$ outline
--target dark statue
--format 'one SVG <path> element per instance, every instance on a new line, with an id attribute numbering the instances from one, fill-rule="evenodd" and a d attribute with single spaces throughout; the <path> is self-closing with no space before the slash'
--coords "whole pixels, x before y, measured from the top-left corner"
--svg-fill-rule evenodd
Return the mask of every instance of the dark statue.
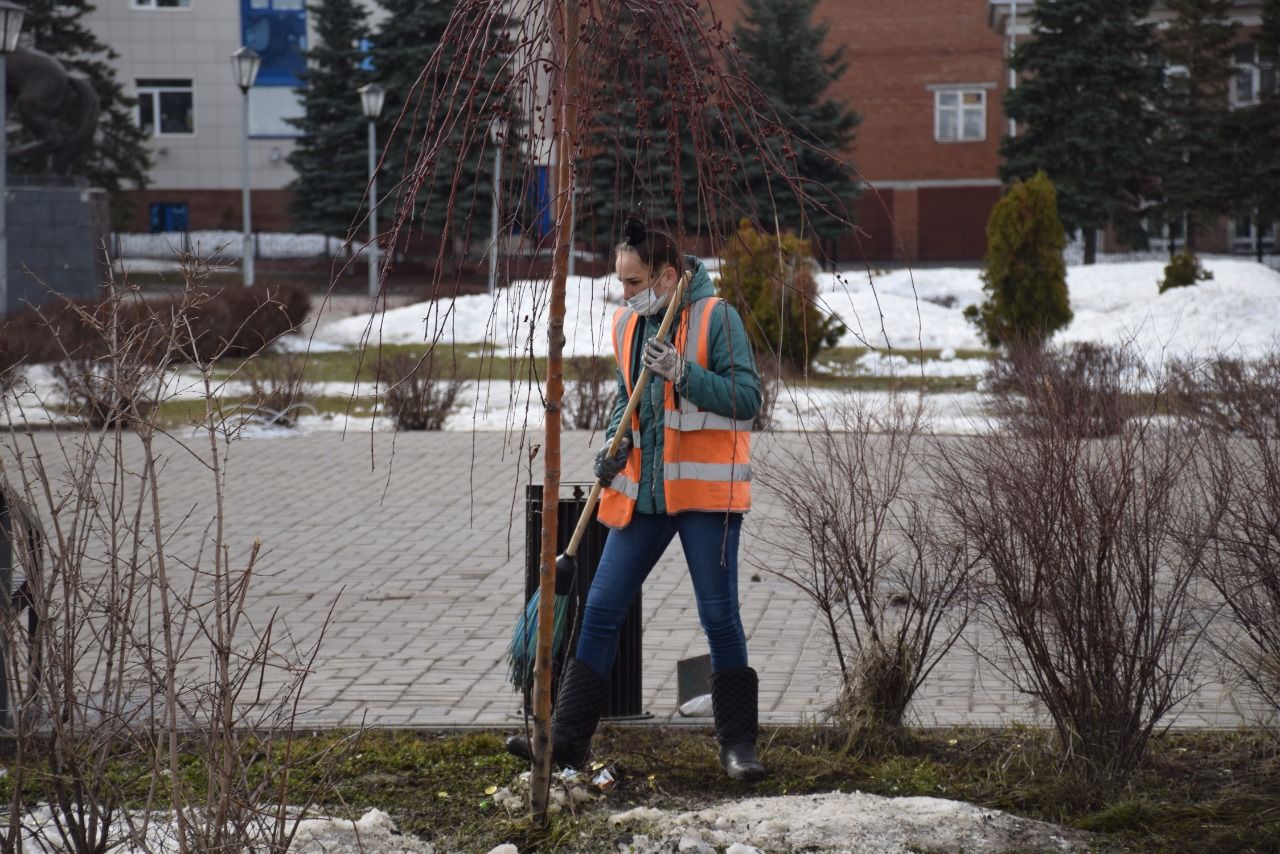
<path id="1" fill-rule="evenodd" d="M 34 140 L 9 151 L 9 157 L 25 157 L 48 156 L 51 173 L 65 176 L 78 155 L 84 150 L 93 137 L 99 112 L 99 99 L 90 82 L 82 77 L 70 75 L 62 64 L 51 55 L 30 47 L 20 47 L 7 57 L 6 93 L 10 104 L 16 104 L 22 123 Z"/>

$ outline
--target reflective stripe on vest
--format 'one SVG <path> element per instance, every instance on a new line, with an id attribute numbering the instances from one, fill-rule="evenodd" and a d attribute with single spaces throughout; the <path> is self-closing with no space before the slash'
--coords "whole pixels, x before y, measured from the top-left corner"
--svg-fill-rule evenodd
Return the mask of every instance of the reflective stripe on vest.
<path id="1" fill-rule="evenodd" d="M 751 464 L 732 463 L 728 464 L 688 462 L 664 463 L 664 479 L 668 481 L 677 480 L 697 480 L 719 482 L 749 482 L 751 478 Z"/>
<path id="2" fill-rule="evenodd" d="M 632 479 L 624 472 L 617 475 L 609 484 L 608 489 L 615 491 L 625 496 L 634 502 L 638 498 L 639 494 L 640 485 L 638 481 Z"/>
<path id="3" fill-rule="evenodd" d="M 639 494 L 642 461 L 640 417 L 635 413 L 632 417 L 630 426 L 633 444 L 624 469 L 602 490 L 597 518 L 602 523 L 610 527 L 621 528 L 630 523 Z M 634 385 L 631 358 L 634 351 L 635 335 L 639 325 L 639 315 L 623 305 L 613 314 L 612 335 L 615 357 L 624 379 L 624 387 L 629 397 Z M 627 429 L 620 424 L 619 429 Z"/>
<path id="4" fill-rule="evenodd" d="M 730 418 L 700 409 L 683 395 L 677 396 L 673 383 L 664 383 L 664 495 L 669 515 L 689 510 L 744 512 L 750 509 L 750 442 L 751 420 Z M 598 519 L 610 527 L 623 527 L 631 521 L 638 496 L 643 452 L 635 445 L 625 468 L 603 492 Z M 688 360 L 710 370 L 710 324 L 719 298 L 701 299 L 684 310 L 672 342 Z M 612 334 L 615 355 L 629 395 L 633 388 L 635 337 L 641 318 L 625 306 L 614 313 Z M 633 440 L 640 436 L 639 416 L 632 416 Z"/>

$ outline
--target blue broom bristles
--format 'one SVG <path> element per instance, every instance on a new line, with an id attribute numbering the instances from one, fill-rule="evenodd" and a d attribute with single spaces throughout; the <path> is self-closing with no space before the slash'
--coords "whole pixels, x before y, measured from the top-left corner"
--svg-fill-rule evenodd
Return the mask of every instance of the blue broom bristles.
<path id="1" fill-rule="evenodd" d="M 514 628 L 508 650 L 509 664 L 509 681 L 518 688 L 522 688 L 532 680 L 536 657 L 538 607 L 540 600 L 540 590 L 535 590 L 521 614 Z M 569 595 L 556 595 L 554 600 L 553 651 L 559 651 L 564 643 L 569 603 Z"/>

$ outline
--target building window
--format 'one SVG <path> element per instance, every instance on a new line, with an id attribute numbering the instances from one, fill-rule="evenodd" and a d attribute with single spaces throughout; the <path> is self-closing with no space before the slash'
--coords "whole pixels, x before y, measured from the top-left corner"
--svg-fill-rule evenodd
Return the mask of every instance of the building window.
<path id="1" fill-rule="evenodd" d="M 1231 87 L 1231 102 L 1233 106 L 1250 106 L 1258 103 L 1262 97 L 1280 93 L 1277 87 L 1277 70 L 1273 62 L 1267 61 L 1260 61 L 1257 46 L 1252 43 L 1236 45 L 1234 53 L 1235 74 Z"/>
<path id="2" fill-rule="evenodd" d="M 162 202 L 151 204 L 149 211 L 150 229 L 151 233 L 174 232 L 186 232 L 188 228 L 188 216 L 189 212 L 187 203 Z"/>
<path id="3" fill-rule="evenodd" d="M 194 133 L 193 91 L 191 79 L 139 79 L 137 83 L 138 119 L 140 128 L 149 136 L 189 135 Z"/>
<path id="4" fill-rule="evenodd" d="M 188 8 L 190 5 L 190 0 L 133 0 L 133 6 L 136 8 Z"/>
<path id="5" fill-rule="evenodd" d="M 982 89 L 947 89 L 935 91 L 935 140 L 941 142 L 966 142 L 983 141 L 986 137 L 986 91 Z"/>
<path id="6" fill-rule="evenodd" d="M 1252 253 L 1255 249 L 1259 235 L 1257 227 L 1253 218 L 1247 216 L 1233 218 L 1231 222 L 1232 248 L 1235 252 Z M 1261 235 L 1261 244 L 1265 252 L 1274 252 L 1277 244 L 1277 232 L 1280 228 L 1274 223 L 1267 227 L 1263 227 Z"/>
<path id="7" fill-rule="evenodd" d="M 1184 243 L 1184 224 L 1181 217 L 1174 219 L 1170 221 L 1161 216 L 1150 214 L 1143 218 L 1142 226 L 1148 237 L 1148 248 L 1152 251 L 1168 252 L 1173 250 Z"/>

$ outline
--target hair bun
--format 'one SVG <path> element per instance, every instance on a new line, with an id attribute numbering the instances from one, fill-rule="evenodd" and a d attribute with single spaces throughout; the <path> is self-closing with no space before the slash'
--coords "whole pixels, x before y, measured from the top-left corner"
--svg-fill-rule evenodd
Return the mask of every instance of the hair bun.
<path id="1" fill-rule="evenodd" d="M 625 243 L 633 247 L 640 245 L 646 240 L 647 234 L 647 230 L 643 221 L 634 214 L 629 214 L 625 222 L 624 227 Z"/>

